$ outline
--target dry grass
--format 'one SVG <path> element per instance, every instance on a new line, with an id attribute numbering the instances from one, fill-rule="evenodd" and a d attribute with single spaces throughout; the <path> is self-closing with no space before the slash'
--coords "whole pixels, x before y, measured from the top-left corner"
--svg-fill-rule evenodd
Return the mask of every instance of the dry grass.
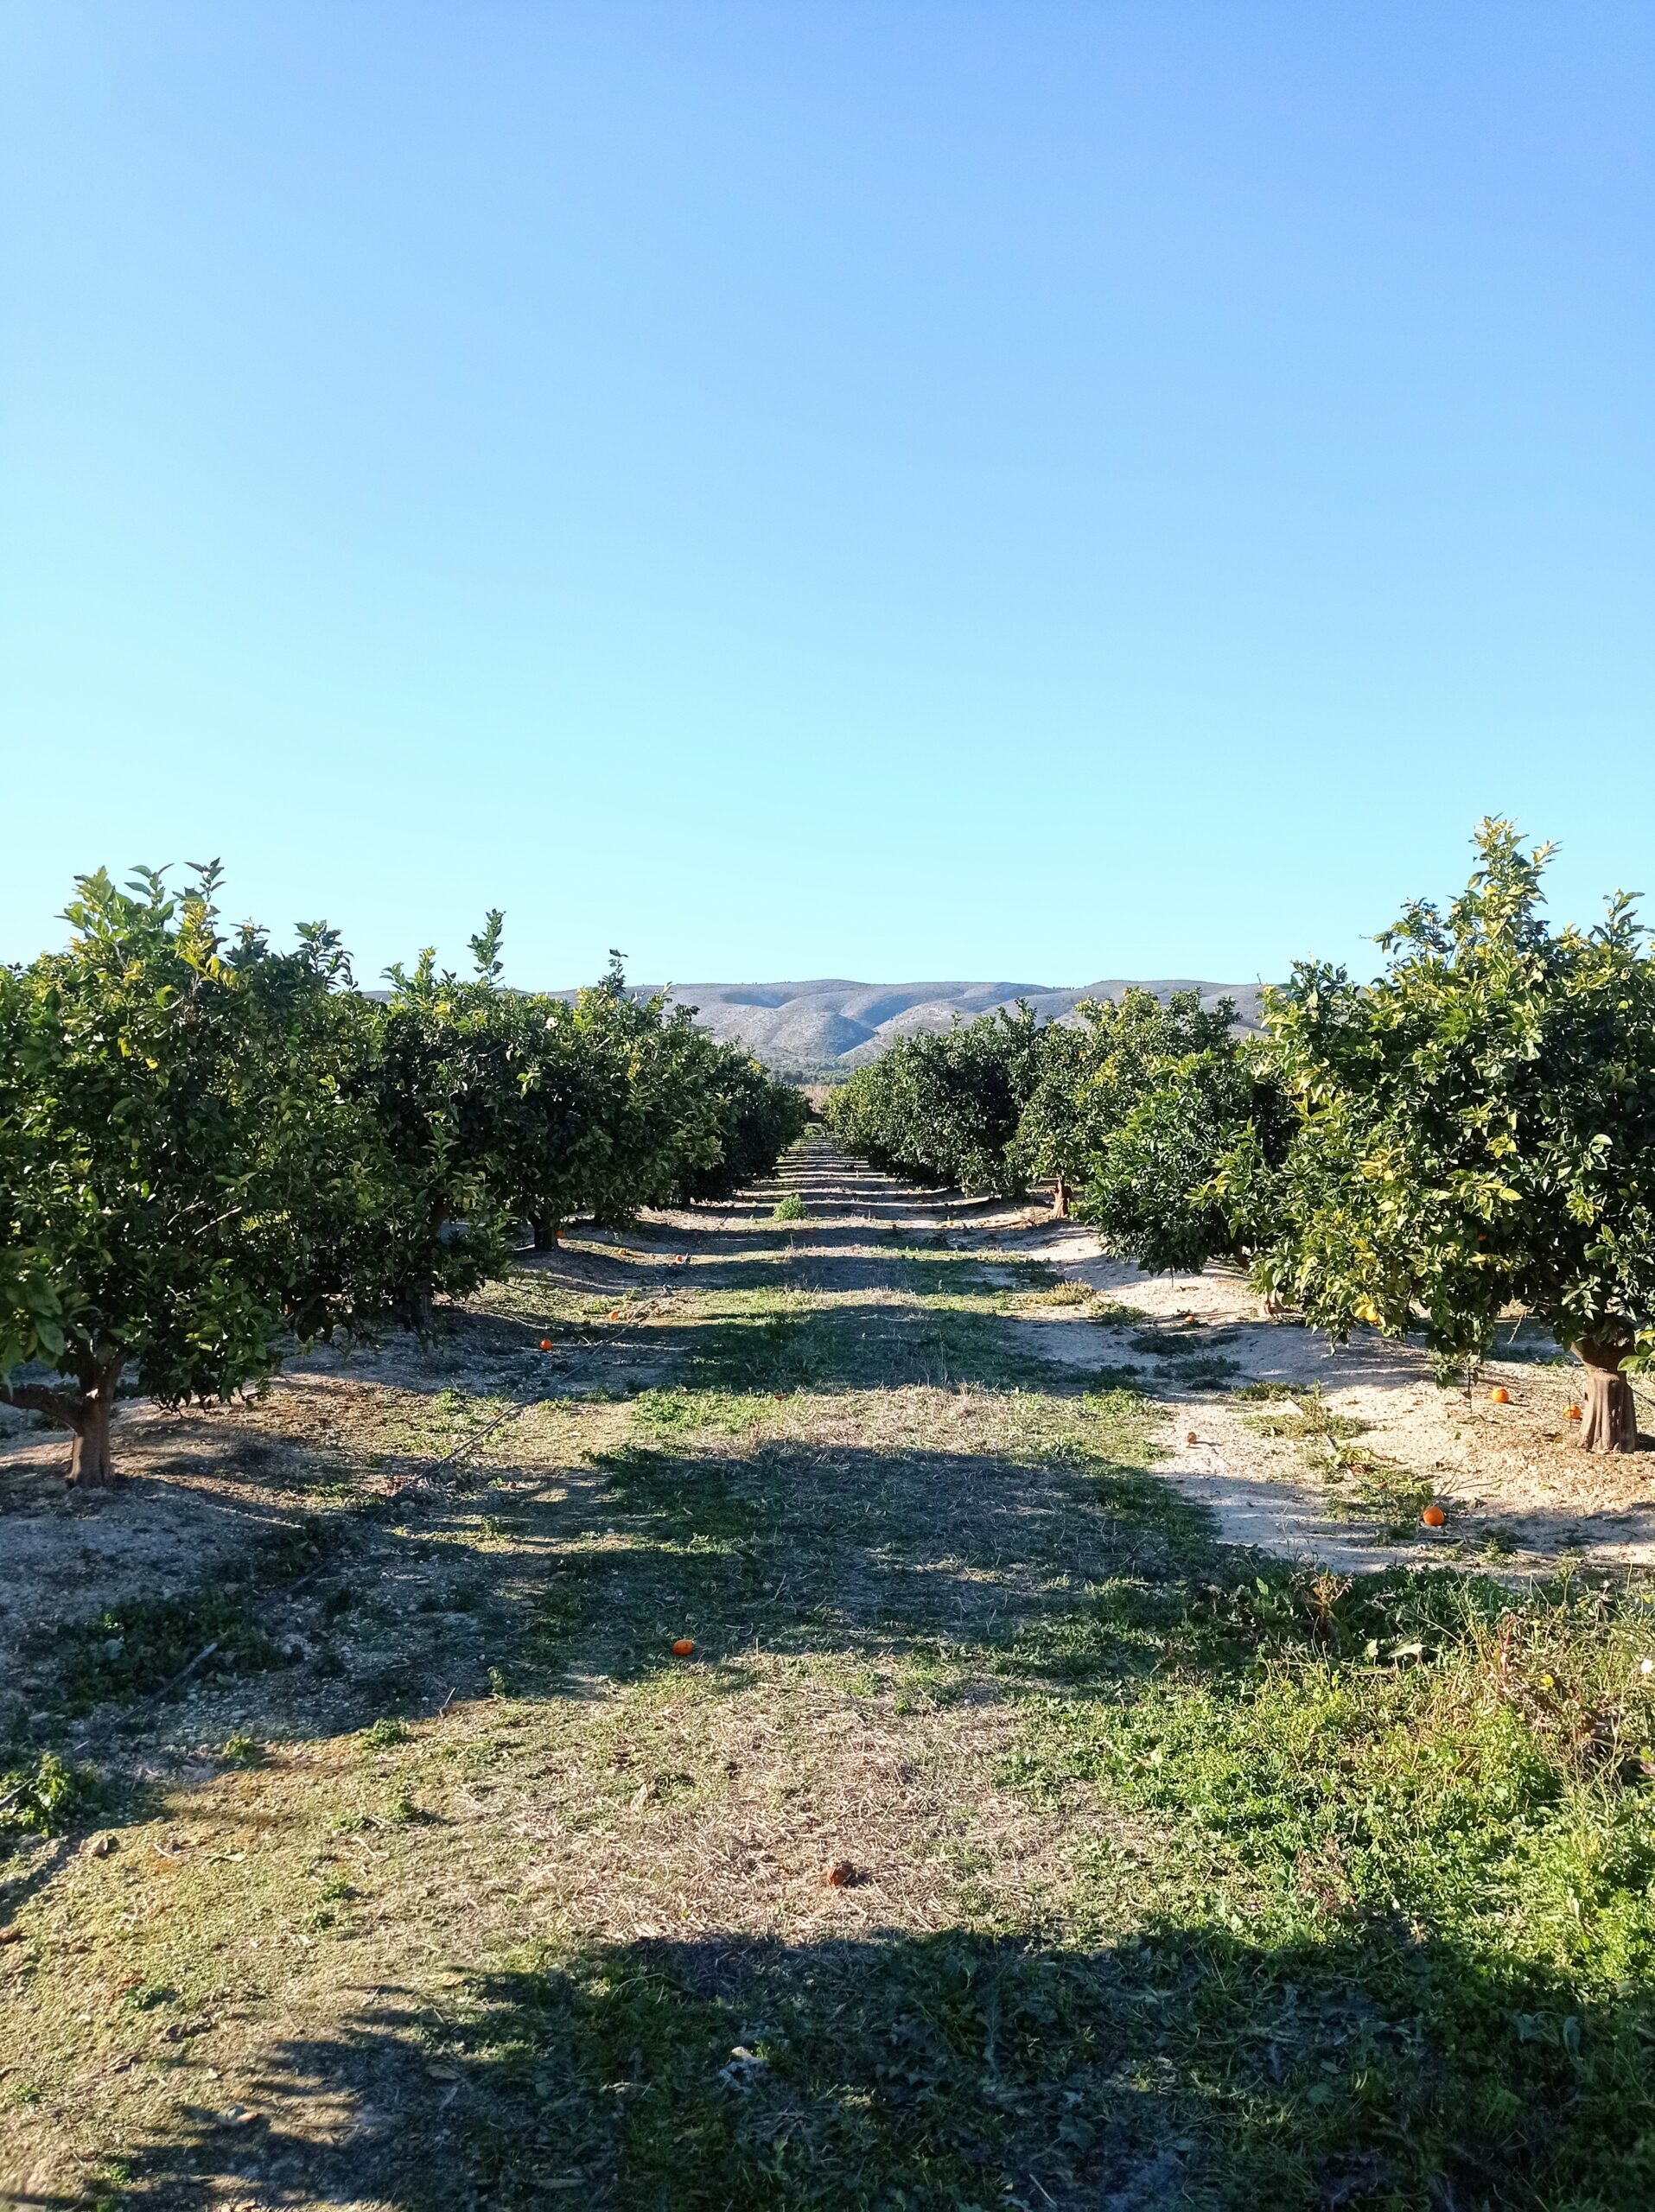
<path id="1" fill-rule="evenodd" d="M 131 1478 L 96 1516 L 66 1509 L 35 1434 L 7 1446 L 3 1645 L 14 1690 L 11 1761 L 53 1753 L 103 1792 L 0 1865 L 0 2183 L 19 2204 L 494 2206 L 563 2200 L 684 2212 L 731 2206 L 1134 2204 L 1410 2205 L 1443 2137 L 1409 2069 L 1434 2044 L 1385 2043 L 1369 2077 L 1395 2190 L 1365 2195 L 1362 2102 L 1318 2091 L 1345 2048 L 1337 1989 L 1359 1981 L 1379 2018 L 1423 1998 L 1314 1900 L 1355 1893 L 1320 1840 L 1281 1878 L 1223 1839 L 1199 1789 L 1154 1782 L 1148 1727 L 1203 1726 L 1238 1773 L 1288 1755 L 1234 1688 L 1273 1669 L 1284 1737 L 1333 1708 L 1299 1688 L 1368 1621 L 1349 1587 L 1237 1573 L 1149 1464 L 1155 1417 L 1143 1399 L 1039 1357 L 1018 1334 L 1028 1273 L 933 1241 L 939 1204 L 805 1146 L 780 1183 L 731 1206 L 567 1243 L 495 1287 L 431 1342 L 302 1362 L 258 1404 L 181 1419 L 130 1409 L 119 1432 Z M 1610 1688 L 1626 1658 L 1596 1614 L 1526 1640 L 1472 1609 L 1424 1723 L 1433 1742 L 1460 1666 L 1488 1742 L 1610 1726 L 1624 1761 L 1645 1707 Z M 167 1666 L 207 1604 L 230 1608 L 229 1665 L 158 1694 L 132 1670 Z M 1602 2178 L 1626 2129 L 1596 2118 L 1593 2204 L 1631 2203 Z M 1387 1723 L 1407 1732 L 1406 1682 L 1386 1676 Z M 1300 1991 L 1331 2026 L 1282 2027 Z M 1549 2073 L 1525 2105 L 1572 2110 Z"/>

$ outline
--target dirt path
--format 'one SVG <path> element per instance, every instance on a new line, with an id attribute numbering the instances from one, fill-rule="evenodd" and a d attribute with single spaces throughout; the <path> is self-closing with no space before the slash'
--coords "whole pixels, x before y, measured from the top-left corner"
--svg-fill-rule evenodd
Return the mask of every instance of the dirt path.
<path id="1" fill-rule="evenodd" d="M 808 1142 L 767 1191 L 614 1235 L 578 1230 L 460 1313 L 439 1340 L 300 1362 L 261 1404 L 179 1419 L 133 1405 L 118 1425 L 129 1481 L 95 1514 L 62 1499 L 59 1441 L 25 1430 L 0 1448 L 0 1651 L 16 1764 L 43 1750 L 102 1780 L 66 1834 L 22 1840 L 0 1867 L 0 2203 L 468 2209 L 567 2201 L 682 2212 L 741 2206 L 1094 2207 L 1350 2202 L 1312 2138 L 1342 2123 L 1314 2087 L 1332 2043 L 1305 2042 L 1305 2106 L 1288 2133 L 1263 2111 L 1298 2076 L 1263 2047 L 1228 2088 L 1206 2063 L 1218 1988 L 1242 2021 L 1324 1971 L 1252 1939 L 1246 1866 L 1189 1840 L 1062 1745 L 1135 1670 L 1181 1649 L 1180 1613 L 1236 1578 L 1185 1497 L 1213 1505 L 1232 1536 L 1354 1563 L 1397 1554 L 1334 1524 L 1293 1444 L 1265 1438 L 1178 1360 L 1220 1358 L 1302 1391 L 1317 1356 L 1302 1332 L 1256 1325 L 1239 1285 L 1148 1283 L 1099 1262 L 1082 1236 L 907 1189 Z M 1410 1402 L 1425 1388 L 1409 1363 L 1362 1351 L 1313 1369 L 1330 1402 Z M 217 1656 L 169 1689 L 176 1665 L 211 1642 Z"/>
<path id="2" fill-rule="evenodd" d="M 1032 1926 L 1063 1881 L 1068 1824 L 996 1785 L 1016 1727 L 1015 1643 L 1105 1566 L 1111 1531 L 1073 1467 L 1046 1456 L 1079 1417 L 971 1386 L 953 1315 L 932 1313 L 912 1241 L 933 1236 L 933 1202 L 813 1148 L 763 1196 L 711 1212 L 658 1217 L 624 1236 L 576 1231 L 430 1346 L 299 1362 L 261 1406 L 178 1419 L 133 1406 L 118 1425 L 129 1481 L 98 1511 L 56 1492 L 58 1440 L 25 1432 L 7 1452 L 1 1627 L 22 1725 L 108 1771 L 126 1815 L 86 1845 L 27 1847 L 5 1897 L 5 2176 L 23 2204 L 68 2202 L 113 2145 L 137 2202 L 381 2202 L 390 2138 L 448 2109 L 427 2044 L 453 2017 L 443 1990 L 532 1942 L 691 1945 L 705 1974 L 730 1944 L 838 1942 L 957 1926 L 962 1912 Z M 60 1637 L 106 1605 L 192 1605 L 191 1560 L 231 1579 L 246 1617 L 232 1625 L 287 1663 L 202 1681 L 157 1702 L 98 1695 L 122 1685 L 121 1632 L 73 1650 L 92 1710 L 75 1718 Z M 250 1541 L 320 1527 L 324 1563 L 301 1593 L 244 1567 Z M 804 1199 L 808 1224 L 769 1219 L 786 1191 Z M 474 1453 L 441 1462 L 506 1413 Z"/>

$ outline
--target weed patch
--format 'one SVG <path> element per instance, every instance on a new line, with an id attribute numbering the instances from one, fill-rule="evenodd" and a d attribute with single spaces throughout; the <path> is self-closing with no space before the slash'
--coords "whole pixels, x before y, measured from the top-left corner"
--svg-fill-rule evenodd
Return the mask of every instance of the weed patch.
<path id="1" fill-rule="evenodd" d="M 333 1548 L 335 1532 L 312 1518 L 277 1531 L 222 1571 L 215 1586 L 178 1597 L 124 1601 L 89 1619 L 65 1624 L 44 1641 L 54 1678 L 49 1694 L 66 1712 L 82 1715 L 105 1701 L 149 1694 L 165 1688 L 188 1667 L 192 1678 L 272 1668 L 283 1662 L 282 1650 L 253 1616 L 256 1599 L 320 1565 Z"/>
<path id="2" fill-rule="evenodd" d="M 55 1834 L 103 1808 L 108 1795 L 101 1778 L 91 1768 L 72 1764 L 47 1751 L 28 1766 L 0 1773 L 0 1835 L 33 1834 L 46 1836 Z"/>

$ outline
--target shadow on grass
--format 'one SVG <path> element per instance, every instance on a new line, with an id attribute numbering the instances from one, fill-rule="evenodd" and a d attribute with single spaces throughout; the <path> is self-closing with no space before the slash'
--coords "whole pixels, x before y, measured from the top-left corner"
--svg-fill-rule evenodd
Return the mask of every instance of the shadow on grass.
<path id="1" fill-rule="evenodd" d="M 114 2202 L 167 2208 L 366 2202 L 415 2212 L 578 2202 L 646 2211 L 989 2212 L 989 2207 L 1368 2212 L 1633 2212 L 1655 2196 L 1655 2123 L 1648 2001 L 1584 2002 L 1553 1975 L 1372 1923 L 1276 1947 L 1221 1927 L 1160 1926 L 1117 1946 L 1079 1950 L 957 1931 L 790 1944 L 720 1938 L 598 1945 L 472 1980 L 435 2008 L 411 1994 L 369 2008 L 337 2038 L 276 2045 L 245 2110 L 188 2107 L 120 2162 Z"/>

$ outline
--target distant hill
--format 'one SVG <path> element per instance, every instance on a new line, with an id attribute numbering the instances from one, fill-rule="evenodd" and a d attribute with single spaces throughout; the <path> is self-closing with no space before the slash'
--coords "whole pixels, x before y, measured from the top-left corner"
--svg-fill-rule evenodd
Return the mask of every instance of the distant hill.
<path id="1" fill-rule="evenodd" d="M 1138 983 L 1111 978 L 1072 989 L 1012 982 L 926 982 L 878 985 L 840 978 L 745 984 L 699 983 L 672 986 L 670 1000 L 696 1008 L 697 1022 L 724 1041 L 743 1046 L 780 1074 L 839 1076 L 881 1054 L 904 1036 L 947 1030 L 957 1017 L 964 1020 L 1025 1000 L 1042 1020 L 1063 1020 L 1081 999 L 1114 999 L 1131 987 L 1145 989 L 1163 999 L 1176 991 L 1196 990 L 1206 1006 L 1225 997 L 1234 1000 L 1243 1026 L 1256 1022 L 1260 986 L 1221 984 L 1190 979 L 1163 979 Z"/>

